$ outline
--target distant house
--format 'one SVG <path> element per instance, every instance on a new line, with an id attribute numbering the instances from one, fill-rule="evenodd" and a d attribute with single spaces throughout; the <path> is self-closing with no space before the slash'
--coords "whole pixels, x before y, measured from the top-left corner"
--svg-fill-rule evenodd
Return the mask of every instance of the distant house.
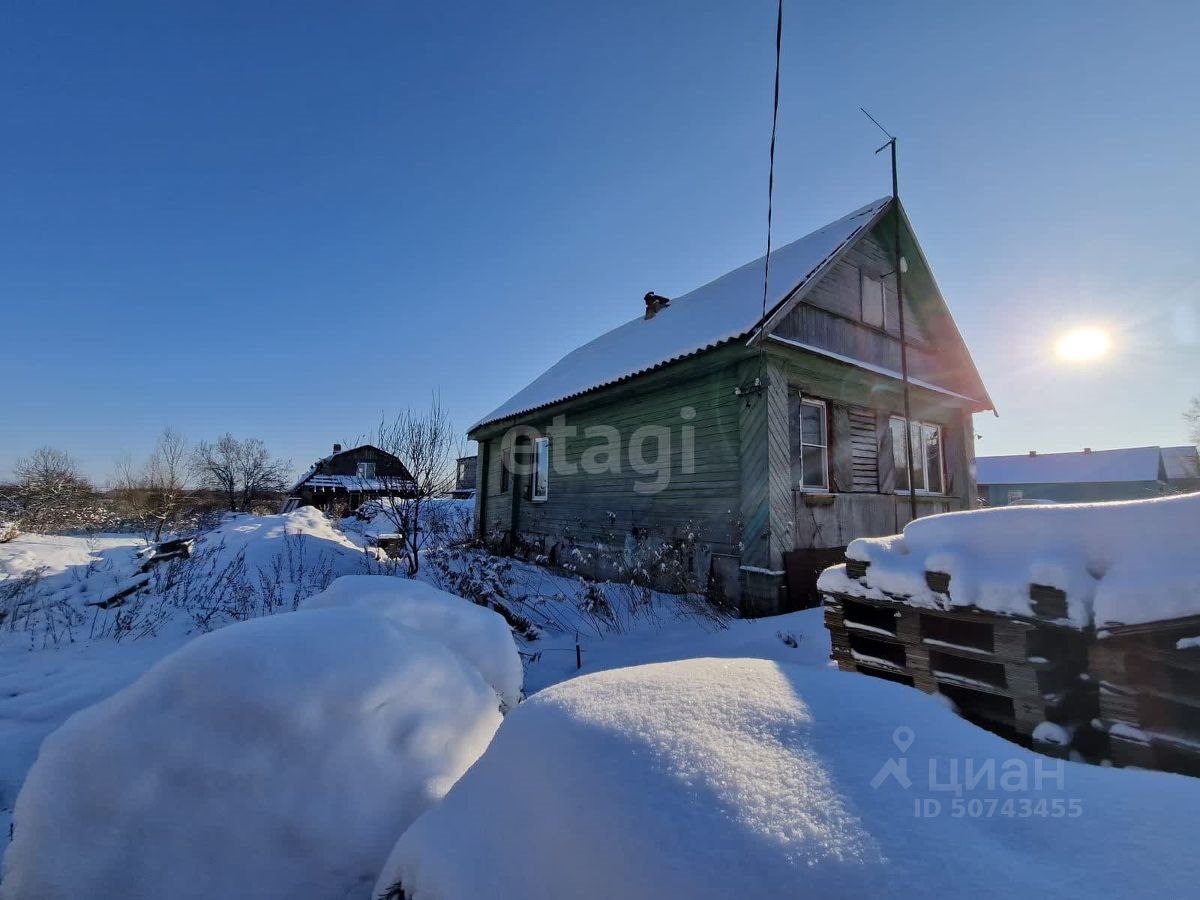
<path id="1" fill-rule="evenodd" d="M 477 456 L 471 455 L 469 456 L 459 457 L 456 461 L 455 487 L 452 495 L 457 499 L 468 499 L 474 496 L 477 484 Z"/>
<path id="2" fill-rule="evenodd" d="M 1040 453 L 1033 451 L 1023 455 L 980 457 L 976 460 L 976 478 L 981 502 L 990 506 L 1003 506 L 1019 501 L 1041 499 L 1062 502 L 1088 502 L 1140 499 L 1200 489 L 1200 475 L 1195 448 L 1164 448 L 1149 446 L 1107 450 L 1085 448 L 1082 452 Z"/>
<path id="3" fill-rule="evenodd" d="M 1190 493 L 1200 491 L 1200 455 L 1196 446 L 1162 447 L 1164 466 L 1168 484 L 1179 493 Z"/>
<path id="4" fill-rule="evenodd" d="M 402 496 L 412 492 L 413 477 L 400 459 L 372 445 L 364 445 L 344 450 L 340 444 L 334 444 L 332 453 L 316 462 L 292 487 L 284 511 L 289 511 L 299 506 L 313 506 L 323 510 L 351 512 L 367 500 L 388 495 Z"/>
<path id="5" fill-rule="evenodd" d="M 911 518 L 893 238 L 899 226 L 904 264 L 904 309 L 911 388 L 912 477 L 918 516 L 975 506 L 972 414 L 993 406 L 902 208 L 889 198 L 868 205 L 772 253 L 766 303 L 762 258 L 674 300 L 649 292 L 637 317 L 573 351 L 469 429 L 479 446 L 476 521 L 483 537 L 496 545 L 600 575 L 654 547 L 677 549 L 700 584 L 717 585 L 747 613 L 771 613 L 816 602 L 815 577 L 856 536 L 894 534 Z"/>

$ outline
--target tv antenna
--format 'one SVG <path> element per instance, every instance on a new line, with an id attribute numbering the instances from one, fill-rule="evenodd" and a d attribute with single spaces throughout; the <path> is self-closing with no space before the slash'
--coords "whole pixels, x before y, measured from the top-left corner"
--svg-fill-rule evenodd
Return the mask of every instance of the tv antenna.
<path id="1" fill-rule="evenodd" d="M 860 106 L 860 111 L 888 138 L 887 142 L 875 150 L 877 154 L 890 147 L 892 190 L 892 201 L 894 220 L 893 263 L 896 282 L 902 385 L 905 428 L 905 442 L 907 475 L 911 520 L 918 517 L 913 461 L 914 453 L 911 423 L 910 385 L 908 369 L 903 276 L 907 269 L 907 264 L 901 252 L 901 217 L 898 190 L 897 138 L 864 108 Z"/>

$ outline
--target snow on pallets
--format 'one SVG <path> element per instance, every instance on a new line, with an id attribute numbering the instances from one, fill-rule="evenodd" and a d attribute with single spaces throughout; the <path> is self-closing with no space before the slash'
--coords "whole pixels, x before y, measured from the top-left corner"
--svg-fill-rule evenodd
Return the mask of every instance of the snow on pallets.
<path id="1" fill-rule="evenodd" d="M 1089 669 L 1099 685 L 1099 712 L 1095 724 L 1108 733 L 1112 760 L 1119 765 L 1159 769 L 1200 776 L 1200 638 L 1200 615 L 1164 622 L 1110 628 L 1099 632 L 1090 652 Z"/>
<path id="2" fill-rule="evenodd" d="M 1087 656 L 1085 638 L 1079 631 L 1051 623 L 994 614 L 968 608 L 936 609 L 910 606 L 900 597 L 869 598 L 825 591 L 825 622 L 831 634 L 832 656 L 840 668 L 902 683 L 950 698 L 965 716 L 1007 734 L 1031 741 L 1038 726 L 1044 721 L 1070 726 L 1095 714 L 1094 692 L 1084 677 Z M 949 580 L 943 573 L 928 573 L 930 589 L 948 592 Z M 865 577 L 865 566 L 853 574 Z M 1044 599 L 1053 608 L 1052 594 Z"/>

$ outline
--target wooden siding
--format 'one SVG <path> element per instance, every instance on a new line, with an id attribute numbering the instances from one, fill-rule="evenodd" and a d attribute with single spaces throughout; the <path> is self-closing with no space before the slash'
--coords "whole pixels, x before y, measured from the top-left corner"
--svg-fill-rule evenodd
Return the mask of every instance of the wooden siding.
<path id="1" fill-rule="evenodd" d="M 515 505 L 499 501 L 501 432 L 484 439 L 489 446 L 486 515 L 489 535 L 510 530 L 513 520 L 511 510 L 516 509 L 516 540 L 565 564 L 574 549 L 604 547 L 621 553 L 629 538 L 655 537 L 672 540 L 687 534 L 723 553 L 735 549 L 740 484 L 738 386 L 735 359 L 724 361 L 719 351 L 674 367 L 671 372 L 644 377 L 636 389 L 620 386 L 524 420 L 520 423 L 552 438 L 548 500 L 535 502 L 527 497 L 528 476 L 514 476 Z M 594 455 L 606 441 L 595 429 L 614 428 L 620 443 L 619 471 L 585 472 L 582 466 L 585 452 Z M 669 437 L 668 475 L 662 490 L 653 490 L 656 473 L 635 471 L 631 448 L 640 446 L 642 462 L 657 466 L 664 433 Z M 684 444 L 686 427 L 694 452 L 690 458 Z M 557 431 L 555 426 L 574 427 L 572 435 Z"/>
<path id="2" fill-rule="evenodd" d="M 891 223 L 890 216 L 846 252 L 822 279 L 803 294 L 803 300 L 779 320 L 772 331 L 774 335 L 897 372 L 901 371 L 901 344 L 899 338 L 899 317 L 890 245 Z M 910 376 L 983 401 L 984 391 L 938 290 L 914 246 L 907 250 L 911 273 L 905 280 L 905 319 Z M 869 325 L 863 321 L 861 275 L 865 273 L 883 280 L 885 291 L 884 327 Z"/>

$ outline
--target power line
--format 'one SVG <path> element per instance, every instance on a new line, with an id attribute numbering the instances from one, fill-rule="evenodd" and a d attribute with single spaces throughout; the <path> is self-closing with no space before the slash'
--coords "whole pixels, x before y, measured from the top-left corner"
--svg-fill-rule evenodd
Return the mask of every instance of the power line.
<path id="1" fill-rule="evenodd" d="M 775 154 L 780 92 L 780 72 L 783 14 L 783 0 L 778 1 L 775 52 L 775 66 L 773 112 L 769 154 L 769 165 L 767 223 L 766 254 L 764 258 L 764 278 L 762 302 L 762 322 L 766 320 L 768 294 L 770 259 L 772 243 L 773 197 Z"/>

